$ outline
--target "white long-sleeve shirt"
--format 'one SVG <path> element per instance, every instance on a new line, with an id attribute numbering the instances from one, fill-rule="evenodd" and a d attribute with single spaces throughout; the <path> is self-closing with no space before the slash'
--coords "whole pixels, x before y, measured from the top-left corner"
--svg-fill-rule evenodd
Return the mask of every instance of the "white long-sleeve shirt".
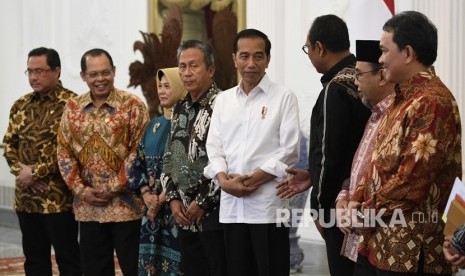
<path id="1" fill-rule="evenodd" d="M 292 91 L 273 82 L 265 75 L 261 81 L 248 95 L 242 90 L 240 85 L 232 88 L 218 95 L 216 100 L 206 146 L 209 161 L 209 165 L 204 170 L 204 176 L 215 179 L 216 175 L 221 172 L 248 175 L 259 169 L 276 176 L 274 180 L 263 184 L 251 195 L 239 198 L 222 191 L 220 206 L 220 223 L 275 223 L 277 219 L 276 209 L 287 207 L 287 201 L 277 197 L 275 185 L 287 175 L 284 169 L 297 163 L 299 156 L 300 134 L 297 98 Z"/>

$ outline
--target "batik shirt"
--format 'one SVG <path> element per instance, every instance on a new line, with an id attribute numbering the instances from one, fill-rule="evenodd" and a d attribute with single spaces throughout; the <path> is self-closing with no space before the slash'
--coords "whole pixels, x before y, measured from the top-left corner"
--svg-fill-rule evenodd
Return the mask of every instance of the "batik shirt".
<path id="1" fill-rule="evenodd" d="M 359 253 L 367 256 L 371 264 L 380 269 L 398 272 L 417 272 L 421 249 L 424 253 L 424 273 L 451 274 L 451 268 L 444 258 L 442 247 L 444 241 L 442 215 L 455 178 L 462 175 L 461 168 L 461 127 L 458 107 L 452 94 L 436 75 L 433 68 L 431 67 L 396 87 L 396 94 L 393 105 L 388 109 L 386 117 L 381 124 L 371 162 L 366 175 L 361 181 L 352 199 L 363 203 L 366 208 L 375 208 L 377 212 L 385 208 L 384 219 L 388 225 L 387 227 L 376 227 L 372 234 L 365 236 L 359 248 Z M 399 223 L 390 226 L 391 218 Z M 405 225 L 401 225 L 400 221 L 405 221 Z"/>
<path id="2" fill-rule="evenodd" d="M 220 91 L 214 82 L 209 90 L 200 97 L 197 101 L 193 102 L 189 93 L 184 99 L 177 102 L 173 110 L 173 117 L 171 123 L 170 135 L 164 157 L 163 166 L 163 173 L 161 179 L 162 183 L 166 188 L 166 198 L 167 202 L 174 200 L 182 200 L 186 209 L 194 199 L 204 211 L 211 211 L 218 208 L 220 191 L 219 186 L 214 184 L 212 180 L 206 178 L 203 174 L 204 169 L 208 164 L 208 157 L 206 151 L 206 141 L 210 124 L 213 107 L 216 96 Z M 194 231 L 199 230 L 199 225 L 195 223 L 189 227 L 182 227 Z"/>
<path id="3" fill-rule="evenodd" d="M 343 187 L 337 198 L 336 202 L 341 199 L 350 200 L 350 196 L 354 193 L 359 182 L 365 173 L 370 162 L 371 158 L 373 152 L 380 123 L 386 114 L 386 110 L 392 102 L 393 96 L 395 94 L 391 94 L 377 104 L 372 109 L 372 113 L 369 118 L 362 138 L 353 159 L 350 180 L 344 182 Z M 353 232 L 348 235 L 344 249 L 344 255 L 356 263 L 357 257 L 357 253 L 360 236 Z M 344 185 L 348 183 L 347 187 Z"/>
<path id="4" fill-rule="evenodd" d="M 37 165 L 33 170 L 35 178 L 47 184 L 47 190 L 41 194 L 35 194 L 29 189 L 24 190 L 16 186 L 14 207 L 16 211 L 20 212 L 49 214 L 72 210 L 72 195 L 62 178 L 57 164 L 56 149 L 57 134 L 64 106 L 69 99 L 75 97 L 75 93 L 59 85 L 44 95 L 34 92 L 24 95 L 13 104 L 10 113 L 8 129 L 4 137 L 4 155 L 11 169 L 11 174 L 18 175 L 21 169 L 18 162 L 28 165 Z"/>
<path id="5" fill-rule="evenodd" d="M 137 147 L 145 129 L 148 119 L 148 114 L 145 104 L 134 95 L 118 89 L 113 89 L 104 104 L 99 107 L 95 106 L 91 98 L 90 92 L 77 97 L 68 102 L 64 111 L 58 136 L 58 161 L 60 170 L 67 184 L 75 195 L 74 210 L 76 220 L 81 221 L 114 222 L 127 221 L 141 218 L 143 204 L 140 198 L 131 190 L 127 188 L 128 173 L 133 161 Z M 114 194 L 110 203 L 104 208 L 91 205 L 83 200 L 83 193 L 86 187 L 101 189 Z"/>

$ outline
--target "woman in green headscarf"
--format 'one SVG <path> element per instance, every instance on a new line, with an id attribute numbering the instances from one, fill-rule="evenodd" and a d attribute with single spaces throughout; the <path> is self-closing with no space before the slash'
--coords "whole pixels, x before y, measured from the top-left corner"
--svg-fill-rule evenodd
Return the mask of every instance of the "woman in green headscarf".
<path id="1" fill-rule="evenodd" d="M 138 149 L 137 154 L 130 172 L 129 187 L 142 195 L 145 205 L 144 215 L 142 219 L 139 253 L 139 275 L 182 275 L 181 264 L 181 256 L 175 223 L 169 205 L 165 204 L 165 193 L 159 180 L 162 169 L 162 163 L 165 146 L 170 130 L 172 109 L 176 102 L 184 97 L 187 93 L 179 76 L 178 67 L 158 70 L 156 77 L 158 96 L 160 100 L 160 104 L 163 108 L 163 115 L 151 120 L 146 129 Z"/>

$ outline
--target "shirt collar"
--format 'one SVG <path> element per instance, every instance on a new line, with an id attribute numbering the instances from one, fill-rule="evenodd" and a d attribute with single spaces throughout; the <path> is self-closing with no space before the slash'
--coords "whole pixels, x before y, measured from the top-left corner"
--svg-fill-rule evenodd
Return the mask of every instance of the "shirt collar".
<path id="1" fill-rule="evenodd" d="M 208 90 L 199 97 L 196 102 L 192 102 L 192 99 L 190 94 L 188 92 L 184 100 L 185 102 L 188 107 L 190 107 L 197 103 L 201 106 L 205 107 L 212 104 L 211 102 L 212 100 L 220 90 L 217 86 L 215 82 L 212 82 L 212 83 Z"/>
<path id="2" fill-rule="evenodd" d="M 113 88 L 110 92 L 110 93 L 103 105 L 101 106 L 106 108 L 110 111 L 116 109 L 118 102 L 116 96 L 116 88 Z M 91 95 L 90 91 L 84 95 L 83 96 L 83 106 L 84 106 L 83 110 L 90 110 L 94 105 Z"/>
<path id="3" fill-rule="evenodd" d="M 401 96 L 407 98 L 411 96 L 414 92 L 416 87 L 420 86 L 427 82 L 436 77 L 436 75 L 435 70 L 433 66 L 429 66 L 425 71 L 422 71 L 417 74 L 410 79 L 404 82 L 397 85 L 395 89 L 396 95 L 400 97 Z"/>
<path id="4" fill-rule="evenodd" d="M 60 81 L 59 81 L 56 86 L 46 93 L 45 94 L 37 92 L 33 92 L 32 97 L 32 99 L 36 100 L 37 99 L 48 99 L 54 101 L 58 96 L 58 92 L 64 89 Z"/>
<path id="5" fill-rule="evenodd" d="M 258 93 L 259 91 L 266 93 L 269 91 L 269 87 L 271 86 L 271 81 L 268 75 L 265 73 L 264 75 L 257 86 L 252 89 L 249 93 L 249 95 Z M 240 83 L 237 87 L 236 94 L 238 96 L 242 94 L 246 95 L 242 87 L 242 79 Z"/>
<path id="6" fill-rule="evenodd" d="M 320 78 L 321 83 L 325 84 L 329 82 L 334 76 L 344 68 L 349 67 L 355 68 L 356 59 L 354 55 L 350 53 L 350 55 L 344 58 L 336 64 L 327 72 Z"/>
<path id="7" fill-rule="evenodd" d="M 389 95 L 374 106 L 372 108 L 372 113 L 383 114 L 391 104 L 394 97 L 395 93 L 392 93 Z"/>

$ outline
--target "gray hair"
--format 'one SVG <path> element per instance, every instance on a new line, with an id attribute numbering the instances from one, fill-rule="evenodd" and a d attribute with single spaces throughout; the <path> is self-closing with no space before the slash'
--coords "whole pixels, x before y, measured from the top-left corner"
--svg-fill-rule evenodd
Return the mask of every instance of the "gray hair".
<path id="1" fill-rule="evenodd" d="M 213 50 L 210 45 L 204 42 L 197 40 L 189 40 L 182 42 L 177 51 L 177 58 L 179 62 L 180 53 L 188 49 L 192 48 L 196 48 L 200 50 L 204 55 L 204 61 L 206 65 L 207 69 L 208 68 L 213 65 L 214 65 L 214 57 Z"/>

